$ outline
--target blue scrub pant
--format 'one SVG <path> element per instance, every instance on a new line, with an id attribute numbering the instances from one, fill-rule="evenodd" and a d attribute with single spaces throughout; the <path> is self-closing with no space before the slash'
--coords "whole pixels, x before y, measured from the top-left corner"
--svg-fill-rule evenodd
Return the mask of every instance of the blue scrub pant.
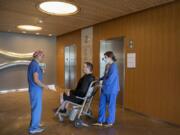
<path id="1" fill-rule="evenodd" d="M 29 131 L 31 131 L 39 128 L 40 120 L 41 122 L 42 105 L 42 89 L 40 88 L 30 88 L 29 91 L 30 98 L 31 110 L 31 120 L 29 128 Z"/>
<path id="2" fill-rule="evenodd" d="M 116 102 L 117 94 L 107 94 L 101 93 L 99 107 L 99 109 L 98 122 L 101 123 L 107 122 L 109 124 L 113 124 L 115 121 L 116 105 Z M 108 114 L 109 114 L 107 118 L 106 117 L 106 106 L 108 106 Z"/>

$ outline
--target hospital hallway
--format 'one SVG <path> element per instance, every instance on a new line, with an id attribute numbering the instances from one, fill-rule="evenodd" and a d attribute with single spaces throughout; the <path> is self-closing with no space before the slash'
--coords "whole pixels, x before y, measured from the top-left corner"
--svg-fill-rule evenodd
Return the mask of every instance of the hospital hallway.
<path id="1" fill-rule="evenodd" d="M 67 119 L 64 123 L 60 123 L 57 118 L 53 116 L 53 109 L 57 107 L 58 103 L 58 92 L 50 91 L 44 91 L 43 98 L 43 124 L 46 128 L 45 132 L 41 133 L 43 135 L 100 135 L 155 135 L 180 135 L 180 128 L 160 122 L 154 121 L 130 111 L 126 111 L 122 112 L 118 106 L 117 115 L 117 120 L 113 128 L 97 127 L 92 127 L 75 128 L 71 122 Z M 28 92 L 19 92 L 15 93 L 0 94 L 0 135 L 28 135 L 27 129 L 30 119 L 30 112 L 29 107 L 30 109 L 28 98 Z M 97 118 L 97 104 L 95 101 L 93 109 L 93 112 Z M 88 119 L 87 122 L 91 123 L 95 120 Z"/>

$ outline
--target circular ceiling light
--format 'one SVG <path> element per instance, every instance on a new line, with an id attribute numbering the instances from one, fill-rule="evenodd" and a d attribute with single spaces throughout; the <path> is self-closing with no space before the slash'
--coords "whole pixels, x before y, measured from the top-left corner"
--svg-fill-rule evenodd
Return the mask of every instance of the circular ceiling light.
<path id="1" fill-rule="evenodd" d="M 42 28 L 38 26 L 28 25 L 19 25 L 16 27 L 22 30 L 31 31 L 37 31 L 42 30 Z"/>
<path id="2" fill-rule="evenodd" d="M 70 3 L 59 1 L 47 1 L 40 3 L 38 6 L 39 10 L 48 14 L 53 15 L 62 16 L 71 15 L 76 13 L 80 10 L 79 9 L 76 5 Z"/>

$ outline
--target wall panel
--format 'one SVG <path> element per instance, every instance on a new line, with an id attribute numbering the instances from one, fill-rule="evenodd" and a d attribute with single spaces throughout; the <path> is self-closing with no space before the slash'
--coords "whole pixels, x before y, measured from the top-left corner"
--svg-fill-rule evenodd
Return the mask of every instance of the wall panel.
<path id="1" fill-rule="evenodd" d="M 94 71 L 95 75 L 99 76 L 99 50 L 100 40 L 109 38 L 125 36 L 126 41 L 125 48 L 126 53 L 131 52 L 137 52 L 137 65 L 136 69 L 126 69 L 125 98 L 125 107 L 130 109 L 147 115 L 154 118 L 160 119 L 174 123 L 180 125 L 180 105 L 179 107 L 180 99 L 180 42 L 180 38 L 178 37 L 180 34 L 180 18 L 178 13 L 180 13 L 180 1 L 175 1 L 175 2 L 146 10 L 126 16 L 122 17 L 109 21 L 94 25 L 93 38 L 93 63 L 95 68 Z M 74 40 L 79 40 L 80 36 L 77 31 L 76 33 L 71 33 L 66 35 L 66 39 L 68 37 Z M 135 49 L 129 49 L 127 44 L 129 40 L 133 40 L 135 45 Z M 62 37 L 59 37 L 59 43 Z"/>

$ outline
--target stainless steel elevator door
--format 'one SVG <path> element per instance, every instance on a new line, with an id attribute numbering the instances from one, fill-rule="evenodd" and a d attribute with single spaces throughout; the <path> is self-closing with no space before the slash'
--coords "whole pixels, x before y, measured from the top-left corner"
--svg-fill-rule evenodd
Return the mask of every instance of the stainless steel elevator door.
<path id="1" fill-rule="evenodd" d="M 121 107 L 125 107 L 123 105 L 124 86 L 124 82 L 125 78 L 124 80 L 125 72 L 125 62 L 124 45 L 124 39 L 122 38 L 116 38 L 112 39 L 106 40 L 101 40 L 100 43 L 100 77 L 104 75 L 105 65 L 106 65 L 103 59 L 104 57 L 104 53 L 107 51 L 113 51 L 113 52 L 115 55 L 117 59 L 116 63 L 117 63 L 119 71 L 120 85 L 120 91 L 117 102 L 119 104 L 123 106 Z"/>
<path id="2" fill-rule="evenodd" d="M 74 45 L 69 45 L 71 46 L 66 46 L 64 49 L 64 54 L 65 58 L 64 56 L 65 60 L 64 58 L 65 68 L 64 66 L 65 70 L 64 78 L 65 82 L 65 88 L 69 89 L 73 89 L 75 87 L 76 83 L 76 46 Z"/>

